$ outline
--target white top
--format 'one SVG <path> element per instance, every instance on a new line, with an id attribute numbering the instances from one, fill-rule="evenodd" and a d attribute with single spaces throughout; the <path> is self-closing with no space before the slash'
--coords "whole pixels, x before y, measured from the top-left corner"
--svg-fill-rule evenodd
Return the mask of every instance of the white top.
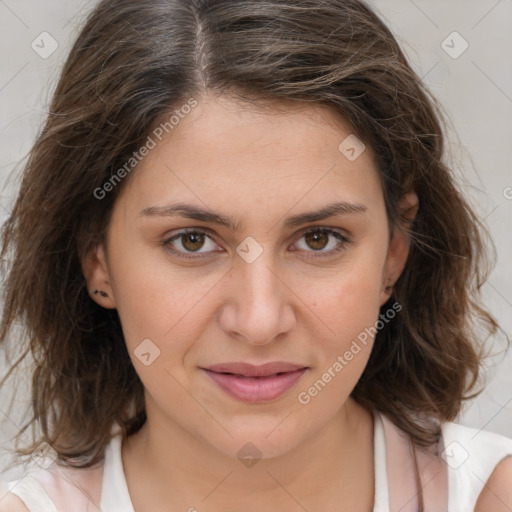
<path id="1" fill-rule="evenodd" d="M 446 422 L 442 427 L 441 448 L 434 457 L 421 450 L 414 455 L 416 449 L 411 449 L 410 438 L 400 430 L 382 413 L 374 412 L 374 439 L 375 495 L 373 512 L 416 512 L 421 509 L 417 496 L 423 494 L 423 511 L 468 512 L 473 509 L 482 490 L 497 464 L 504 458 L 512 455 L 512 439 L 493 433 Z M 122 437 L 117 433 L 106 447 L 103 465 L 91 470 L 64 468 L 54 465 L 47 470 L 39 469 L 18 480 L 7 483 L 8 489 L 22 500 L 31 512 L 53 512 L 73 510 L 73 512 L 134 512 L 123 469 L 121 454 Z M 448 505 L 440 505 L 443 499 L 447 499 Z M 423 490 L 418 493 L 418 484 Z"/>

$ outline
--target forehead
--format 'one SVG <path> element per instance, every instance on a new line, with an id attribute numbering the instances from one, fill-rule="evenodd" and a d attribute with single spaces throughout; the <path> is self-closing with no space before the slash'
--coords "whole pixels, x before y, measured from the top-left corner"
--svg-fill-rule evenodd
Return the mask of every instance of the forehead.
<path id="1" fill-rule="evenodd" d="M 382 197 L 380 181 L 374 162 L 372 148 L 362 143 L 347 123 L 337 114 L 326 107 L 317 105 L 284 103 L 266 104 L 263 108 L 226 97 L 208 97 L 199 98 L 197 106 L 179 119 L 140 163 L 121 195 L 140 208 L 163 205 L 173 199 L 191 202 L 217 210 L 259 210 L 260 215 L 271 214 L 270 210 L 288 208 L 298 203 L 316 207 L 335 200 L 343 200 L 362 203 L 380 201 Z"/>

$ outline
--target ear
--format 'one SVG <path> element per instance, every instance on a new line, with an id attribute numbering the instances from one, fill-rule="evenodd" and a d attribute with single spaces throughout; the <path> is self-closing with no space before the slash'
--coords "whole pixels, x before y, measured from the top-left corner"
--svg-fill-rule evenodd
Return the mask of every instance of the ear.
<path id="1" fill-rule="evenodd" d="M 103 245 L 99 244 L 88 251 L 82 261 L 82 271 L 86 280 L 89 294 L 94 301 L 101 306 L 108 309 L 116 309 L 116 304 L 107 267 L 105 251 Z"/>
<path id="2" fill-rule="evenodd" d="M 391 238 L 382 278 L 381 305 L 383 305 L 391 296 L 394 285 L 402 273 L 408 257 L 410 249 L 410 240 L 407 229 L 416 216 L 419 204 L 417 195 L 412 192 L 403 196 L 398 206 L 399 215 L 402 225 L 393 227 Z"/>

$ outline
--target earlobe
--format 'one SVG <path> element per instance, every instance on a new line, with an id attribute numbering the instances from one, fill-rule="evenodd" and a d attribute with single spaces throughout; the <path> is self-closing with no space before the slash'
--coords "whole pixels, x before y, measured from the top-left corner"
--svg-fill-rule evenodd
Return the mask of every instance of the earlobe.
<path id="1" fill-rule="evenodd" d="M 416 193 L 409 193 L 404 196 L 400 202 L 398 209 L 402 225 L 393 228 L 382 280 L 381 305 L 385 303 L 390 297 L 393 291 L 393 286 L 399 278 L 405 267 L 410 251 L 410 240 L 408 228 L 413 222 L 418 210 L 419 204 Z"/>
<path id="2" fill-rule="evenodd" d="M 88 251 L 82 260 L 82 270 L 87 283 L 87 288 L 92 299 L 101 306 L 108 309 L 115 309 L 116 305 L 106 261 L 104 249 L 102 245 L 98 245 Z"/>

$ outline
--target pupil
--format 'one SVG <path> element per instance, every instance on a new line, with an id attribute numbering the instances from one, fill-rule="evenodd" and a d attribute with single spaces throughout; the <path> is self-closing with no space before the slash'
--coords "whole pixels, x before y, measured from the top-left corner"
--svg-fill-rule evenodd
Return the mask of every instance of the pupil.
<path id="1" fill-rule="evenodd" d="M 306 236 L 306 240 L 308 244 L 311 248 L 316 250 L 320 250 L 326 247 L 328 243 L 328 234 L 324 231 L 319 231 L 315 232 L 309 233 Z"/>
<path id="2" fill-rule="evenodd" d="M 201 248 L 204 243 L 204 235 L 197 233 L 192 233 L 184 236 L 183 245 L 187 250 L 191 251 L 195 251 Z"/>

